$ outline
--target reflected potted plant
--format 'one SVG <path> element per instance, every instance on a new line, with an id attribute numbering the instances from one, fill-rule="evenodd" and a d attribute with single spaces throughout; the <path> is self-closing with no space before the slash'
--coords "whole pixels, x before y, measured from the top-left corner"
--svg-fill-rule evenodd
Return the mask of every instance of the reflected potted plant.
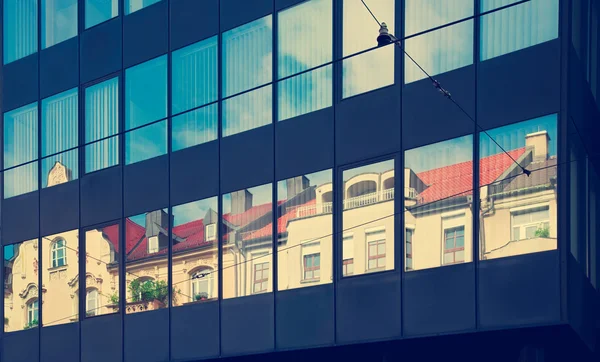
<path id="1" fill-rule="evenodd" d="M 197 301 L 204 301 L 208 300 L 208 293 L 204 292 L 197 294 L 194 296 L 194 300 Z"/>
<path id="2" fill-rule="evenodd" d="M 542 228 L 538 228 L 535 232 L 535 237 L 540 238 L 549 238 L 550 236 L 550 234 L 549 227 L 544 227 Z"/>
<path id="3" fill-rule="evenodd" d="M 37 320 L 33 320 L 33 321 L 27 323 L 23 328 L 25 330 L 26 330 L 37 327 L 38 326 L 38 322 Z"/>

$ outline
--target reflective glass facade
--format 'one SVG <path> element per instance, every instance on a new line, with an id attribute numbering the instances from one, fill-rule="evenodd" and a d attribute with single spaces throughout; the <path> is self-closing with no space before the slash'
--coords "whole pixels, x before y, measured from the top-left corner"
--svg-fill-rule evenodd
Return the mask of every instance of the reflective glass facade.
<path id="1" fill-rule="evenodd" d="M 561 0 L 502 1 L 470 0 L 366 0 L 372 15 L 361 0 L 254 1 L 124 0 L 5 0 L 3 4 L 2 151 L 0 222 L 4 328 L 0 335 L 0 360 L 17 362 L 9 341 L 20 336 L 41 349 L 21 357 L 41 362 L 55 335 L 80 347 L 64 361 L 188 361 L 348 344 L 562 323 L 559 276 L 577 269 L 590 292 L 597 286 L 597 178 L 593 152 L 594 114 L 577 111 L 578 99 L 591 106 L 593 95 L 570 93 L 577 83 L 569 72 L 580 63 L 561 64 L 561 59 L 585 58 L 582 84 L 594 85 L 592 16 L 586 41 L 569 29 L 570 40 L 563 41 Z M 398 44 L 377 44 L 380 27 L 371 15 L 384 22 Z M 426 72 L 451 93 L 450 101 L 432 85 Z"/>

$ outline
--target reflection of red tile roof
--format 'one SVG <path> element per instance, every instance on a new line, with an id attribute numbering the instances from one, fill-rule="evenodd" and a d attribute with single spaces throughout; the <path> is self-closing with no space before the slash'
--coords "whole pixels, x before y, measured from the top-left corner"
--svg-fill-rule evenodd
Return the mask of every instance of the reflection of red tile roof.
<path id="1" fill-rule="evenodd" d="M 458 195 L 468 195 L 472 193 L 472 181 L 473 169 L 472 160 L 423 172 L 416 174 L 428 187 L 418 195 L 422 202 L 433 202 Z M 205 230 L 203 220 L 199 219 L 174 227 L 173 233 L 179 241 L 174 244 L 173 252 L 181 251 L 209 245 L 217 241 L 205 241 L 204 234 Z M 148 257 L 148 242 L 145 236 L 145 228 L 126 218 L 126 240 L 127 260 L 131 261 Z M 497 180 L 513 163 L 512 159 L 503 153 L 481 158 L 480 167 L 480 184 L 485 185 Z M 253 207 L 243 213 L 233 215 L 229 213 L 223 215 L 223 219 L 236 226 L 243 227 L 271 212 L 271 202 Z M 288 222 L 295 218 L 300 207 L 316 205 L 316 200 L 312 199 L 303 204 L 287 208 L 285 213 L 278 218 L 278 234 L 286 233 Z M 273 225 L 269 222 L 257 229 L 244 231 L 241 236 L 243 240 L 271 237 Z M 112 225 L 102 230 L 118 252 L 118 225 Z M 299 217 L 305 217 L 315 215 L 318 209 L 309 207 L 301 209 Z M 515 160 L 524 154 L 526 148 L 521 148 L 508 152 Z M 164 249 L 151 255 L 166 255 L 168 250 Z M 277 205 L 281 205 L 286 201 L 279 201 Z M 222 235 L 226 239 L 227 235 Z"/>
<path id="2" fill-rule="evenodd" d="M 425 203 L 433 202 L 460 195 L 468 195 L 472 194 L 473 166 L 473 161 L 467 161 L 418 173 L 417 175 L 428 187 L 419 194 L 419 203 Z M 485 185 L 494 181 L 513 164 L 513 160 L 503 153 L 482 158 L 480 164 L 480 185 Z M 521 148 L 509 152 L 510 156 L 516 159 L 525 152 L 525 148 Z"/>

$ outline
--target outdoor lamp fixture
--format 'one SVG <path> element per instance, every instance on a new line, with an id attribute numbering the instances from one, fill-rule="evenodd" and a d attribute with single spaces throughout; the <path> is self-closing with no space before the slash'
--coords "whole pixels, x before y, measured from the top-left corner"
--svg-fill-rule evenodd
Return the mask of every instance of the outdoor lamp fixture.
<path id="1" fill-rule="evenodd" d="M 386 23 L 382 21 L 379 31 L 379 35 L 377 38 L 378 45 L 379 47 L 387 45 L 395 41 L 395 37 L 393 35 L 389 34 L 389 31 Z"/>

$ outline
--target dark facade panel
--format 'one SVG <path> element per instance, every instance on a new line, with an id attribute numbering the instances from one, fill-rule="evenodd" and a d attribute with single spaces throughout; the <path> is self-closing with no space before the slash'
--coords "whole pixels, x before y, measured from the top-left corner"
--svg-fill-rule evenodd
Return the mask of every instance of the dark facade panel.
<path id="1" fill-rule="evenodd" d="M 398 86 L 390 86 L 369 93 L 344 100 L 337 106 L 335 123 L 336 164 L 341 165 L 399 151 L 400 147 L 400 91 Z"/>
<path id="2" fill-rule="evenodd" d="M 210 142 L 171 153 L 171 204 L 176 205 L 213 196 L 218 195 L 219 179 L 218 167 L 219 167 L 219 141 Z"/>
<path id="3" fill-rule="evenodd" d="M 569 252 L 567 263 L 568 265 L 568 280 L 567 312 L 569 324 L 578 335 L 584 343 L 586 343 L 590 349 L 594 348 L 595 343 L 597 336 L 598 307 L 594 300 L 598 299 L 596 291 L 585 274 L 582 266 L 573 257 Z"/>
<path id="4" fill-rule="evenodd" d="M 115 220 L 122 217 L 122 167 L 117 166 L 86 175 L 80 180 L 81 216 L 81 226 L 84 227 L 107 221 Z"/>
<path id="5" fill-rule="evenodd" d="M 79 224 L 79 180 L 69 182 L 40 190 L 40 235 L 49 235 L 64 231 L 78 228 Z"/>
<path id="6" fill-rule="evenodd" d="M 276 164 L 276 178 L 280 180 L 333 167 L 334 161 L 334 149 L 333 145 L 334 135 L 334 116 L 333 107 L 322 110 L 277 123 L 276 128 L 275 154 Z"/>
<path id="7" fill-rule="evenodd" d="M 3 90 L 2 94 L 3 100 L 3 112 L 9 111 L 38 100 L 38 83 L 39 79 L 38 68 L 38 53 L 36 53 L 3 66 Z"/>
<path id="8" fill-rule="evenodd" d="M 402 94 L 402 146 L 405 150 L 473 133 L 476 127 L 473 120 L 463 113 L 458 107 L 445 97 L 434 87 L 429 79 L 424 79 L 419 81 L 405 85 Z M 457 103 L 474 119 L 475 115 L 475 66 L 468 66 L 435 77 L 443 87 L 450 90 Z"/>
<path id="9" fill-rule="evenodd" d="M 169 201 L 168 196 L 168 190 L 169 175 L 168 171 L 169 155 L 164 155 L 144 161 L 132 164 L 125 167 L 124 176 L 124 202 L 125 216 L 129 216 L 137 214 L 141 212 L 160 209 L 167 206 Z"/>
<path id="10" fill-rule="evenodd" d="M 111 20 L 87 30 L 80 35 L 81 47 L 80 51 L 81 63 L 81 83 L 86 83 L 118 71 L 122 68 L 122 17 L 117 17 Z"/>
<path id="11" fill-rule="evenodd" d="M 559 251 L 553 251 L 543 252 L 483 261 L 479 263 L 478 298 L 479 327 L 483 329 L 491 329 L 515 327 L 526 325 L 547 324 L 560 322 Z"/>
<path id="12" fill-rule="evenodd" d="M 168 52 L 168 1 L 161 1 L 124 17 L 124 23 L 123 27 L 124 37 L 124 68 L 146 61 Z"/>
<path id="13" fill-rule="evenodd" d="M 169 360 L 169 310 L 165 308 L 153 311 L 130 314 L 125 316 L 125 323 L 124 353 L 126 362 L 163 362 Z"/>
<path id="14" fill-rule="evenodd" d="M 122 361 L 123 336 L 121 325 L 121 315 L 117 314 L 103 316 L 92 318 L 87 318 L 81 322 L 81 362 L 105 362 L 110 361 L 118 362 Z"/>
<path id="15" fill-rule="evenodd" d="M 171 314 L 171 356 L 173 360 L 192 360 L 210 358 L 219 356 L 219 303 L 215 301 L 208 302 L 198 302 L 172 309 Z"/>
<path id="16" fill-rule="evenodd" d="M 223 300 L 221 304 L 221 355 L 226 356 L 256 353 L 263 353 L 273 351 L 274 347 L 274 299 L 271 293 L 257 295 Z"/>
<path id="17" fill-rule="evenodd" d="M 276 294 L 276 346 L 278 350 L 314 347 L 334 344 L 334 290 L 333 283 L 319 286 L 295 289 L 280 292 Z"/>
<path id="18" fill-rule="evenodd" d="M 560 111 L 560 43 L 557 39 L 479 63 L 477 84 L 478 118 L 479 124 L 485 129 L 493 128 L 517 121 L 525 120 Z"/>
<path id="19" fill-rule="evenodd" d="M 273 12 L 273 0 L 255 0 L 251 1 L 245 0 L 220 0 L 220 27 L 222 32 L 265 16 Z"/>
<path id="20" fill-rule="evenodd" d="M 221 188 L 222 193 L 239 190 L 246 187 L 259 185 L 271 182 L 273 181 L 273 154 L 274 150 L 273 143 L 273 125 L 268 125 L 221 139 Z"/>
<path id="21" fill-rule="evenodd" d="M 291 7 L 300 3 L 305 2 L 305 0 L 275 0 L 275 10 L 278 11 L 286 8 Z"/>
<path id="22" fill-rule="evenodd" d="M 39 237 L 39 196 L 38 192 L 33 192 L 3 200 L 2 225 L 2 243 L 7 244 L 23 241 Z"/>
<path id="23" fill-rule="evenodd" d="M 66 362 L 80 362 L 79 339 L 79 323 L 69 323 L 61 325 L 49 327 L 43 327 L 41 331 L 41 355 L 40 362 L 53 362 L 57 361 Z"/>
<path id="24" fill-rule="evenodd" d="M 337 342 L 341 344 L 357 343 L 370 341 L 400 338 L 401 334 L 401 290 L 400 273 L 388 272 L 371 275 L 366 275 L 342 279 L 338 284 L 336 302 L 336 330 Z"/>
<path id="25" fill-rule="evenodd" d="M 40 97 L 44 98 L 78 86 L 79 82 L 79 41 L 78 37 L 74 37 L 43 50 L 40 53 Z"/>
<path id="26" fill-rule="evenodd" d="M 8 333 L 4 333 L 2 341 L 1 360 L 4 362 L 35 362 L 39 361 L 39 355 L 40 349 L 39 340 L 39 331 L 36 327 L 32 329 L 18 332 Z"/>
<path id="27" fill-rule="evenodd" d="M 406 273 L 403 286 L 403 330 L 405 336 L 429 335 L 470 330 L 474 330 L 476 326 L 475 293 L 475 268 L 473 263 L 465 263 L 460 265 L 428 269 Z"/>
<path id="28" fill-rule="evenodd" d="M 215 35 L 219 32 L 219 0 L 205 0 L 201 1 L 195 0 L 171 0 L 171 27 L 170 31 L 171 41 L 171 49 L 177 49 Z"/>

